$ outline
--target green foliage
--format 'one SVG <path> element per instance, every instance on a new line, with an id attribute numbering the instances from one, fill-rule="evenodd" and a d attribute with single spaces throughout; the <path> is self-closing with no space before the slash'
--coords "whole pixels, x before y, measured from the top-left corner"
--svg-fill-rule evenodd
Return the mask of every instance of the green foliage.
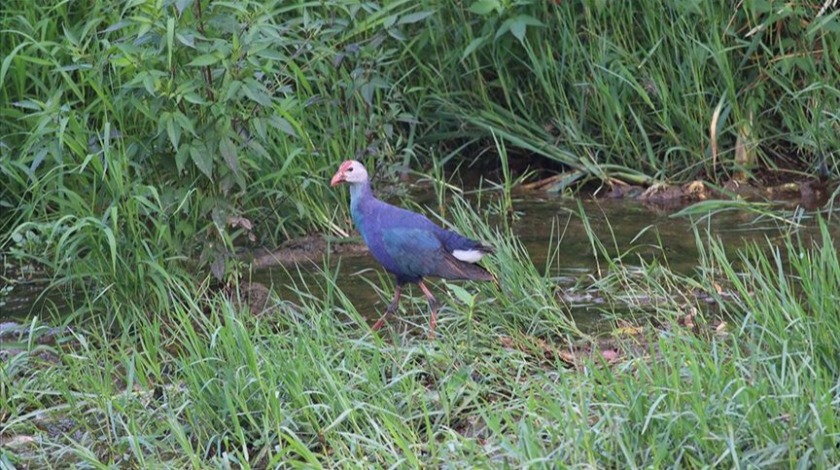
<path id="1" fill-rule="evenodd" d="M 570 171 L 557 189 L 589 179 L 638 182 L 718 176 L 776 166 L 836 170 L 840 71 L 839 13 L 812 3 L 641 2 L 476 0 L 467 2 L 246 1 L 182 0 L 51 3 L 5 0 L 0 5 L 0 237 L 4 263 L 45 268 L 51 289 L 67 294 L 66 322 L 83 319 L 58 348 L 37 344 L 33 335 L 43 327 L 33 320 L 29 339 L 0 363 L 0 436 L 41 438 L 28 448 L 2 453 L 0 464 L 162 467 L 405 465 L 538 466 L 548 462 L 600 466 L 827 466 L 837 460 L 837 297 L 840 274 L 833 237 L 824 226 L 817 248 L 793 236 L 780 246 L 752 247 L 734 257 L 710 241 L 697 277 L 678 277 L 663 262 L 632 268 L 623 254 L 592 236 L 592 248 L 606 268 L 595 284 L 607 294 L 671 299 L 656 309 L 654 321 L 669 327 L 650 339 L 645 354 L 628 347 L 624 362 L 608 367 L 592 356 L 575 372 L 540 348 L 583 337 L 547 272 L 539 272 L 514 234 L 512 159 L 549 160 Z M 497 231 L 460 201 L 442 207 L 462 231 L 495 243 L 497 284 L 447 287 L 438 343 L 419 343 L 407 332 L 384 341 L 366 334 L 365 321 L 336 286 L 335 273 L 324 272 L 325 293 L 313 294 L 305 285 L 269 319 L 253 319 L 231 295 L 242 280 L 234 248 L 254 243 L 271 245 L 309 230 L 345 233 L 343 192 L 329 191 L 325 183 L 339 161 L 353 156 L 379 167 L 430 161 L 440 175 L 442 163 L 492 158 L 504 177 L 499 202 L 479 201 L 485 216 L 504 216 Z M 673 320 L 692 288 L 714 293 L 721 282 L 737 294 L 716 299 L 734 326 L 726 334 L 697 337 Z M 714 201 L 683 213 L 730 207 Z M 223 281 L 229 289 L 209 288 L 212 278 Z M 559 263 L 557 242 L 547 264 Z"/>
<path id="2" fill-rule="evenodd" d="M 20 0 L 8 0 L 0 7 L 0 104 L 1 244 L 7 245 L 22 223 L 52 224 L 68 215 L 112 228 L 117 255 L 145 259 L 144 248 L 162 240 L 170 262 L 181 256 L 223 280 L 236 274 L 235 246 L 255 242 L 273 244 L 311 229 L 346 234 L 347 225 L 335 221 L 335 204 L 346 204 L 340 193 L 327 190 L 325 182 L 339 161 L 349 157 L 376 158 L 377 164 L 423 162 L 441 153 L 445 160 L 488 158 L 507 170 L 509 158 L 540 158 L 573 170 L 555 189 L 591 179 L 643 182 L 745 172 L 795 159 L 813 171 L 836 167 L 838 88 L 838 11 L 820 11 L 806 3 L 779 6 L 758 0 L 731 5 L 689 2 L 611 5 L 601 1 L 574 2 L 479 0 L 468 2 L 286 2 L 278 0 L 238 2 L 183 0 L 42 5 Z M 119 214 L 116 227 L 109 211 Z M 505 170 L 507 192 L 512 180 Z"/>
<path id="3" fill-rule="evenodd" d="M 64 335 L 61 349 L 37 344 L 41 324 L 33 322 L 23 346 L 0 364 L 0 397 L 4 442 L 17 443 L 3 456 L 8 463 L 41 467 L 50 465 L 223 468 L 395 466 L 524 467 L 528 466 L 659 467 L 741 466 L 748 467 L 825 467 L 840 459 L 837 386 L 840 369 L 836 348 L 840 329 L 836 294 L 840 288 L 840 268 L 831 232 L 825 224 L 812 242 L 787 234 L 780 246 L 751 245 L 743 250 L 726 252 L 719 242 L 698 234 L 697 243 L 706 250 L 697 273 L 688 278 L 661 267 L 659 280 L 685 293 L 698 287 L 714 294 L 722 284 L 735 293 L 715 298 L 727 316 L 726 329 L 709 328 L 712 316 L 697 314 L 695 329 L 677 324 L 678 308 L 698 309 L 681 298 L 668 299 L 647 318 L 658 327 L 619 346 L 620 360 L 609 365 L 595 353 L 573 369 L 545 349 L 568 347 L 563 338 L 574 326 L 559 322 L 565 308 L 550 301 L 555 286 L 531 273 L 534 265 L 521 257 L 519 246 L 502 242 L 510 236 L 481 233 L 500 250 L 491 270 L 501 270 L 501 287 L 488 283 L 447 286 L 438 339 L 430 344 L 411 327 L 401 334 L 388 327 L 378 335 L 368 334 L 364 319 L 336 285 L 337 271 L 322 272 L 326 288 L 301 284 L 290 302 L 272 302 L 275 312 L 256 318 L 231 296 L 171 281 L 170 290 L 178 296 L 166 318 L 132 314 L 117 334 L 107 334 L 95 321 Z M 637 269 L 630 253 L 606 254 L 621 283 Z M 469 232 L 477 217 L 458 206 L 454 212 L 459 227 Z M 627 286 L 637 295 L 659 295 L 659 282 Z M 406 294 L 413 310 L 423 308 L 426 300 Z M 125 306 L 142 312 L 145 305 Z"/>
<path id="4" fill-rule="evenodd" d="M 414 121 L 396 100 L 386 101 L 393 78 L 387 72 L 400 31 L 430 15 L 404 6 L 360 8 L 341 1 L 314 7 L 308 3 L 191 1 L 87 3 L 77 8 L 66 3 L 50 7 L 12 1 L 2 3 L 3 58 L 0 70 L 0 172 L 5 180 L 0 192 L 0 244 L 10 246 L 12 238 L 38 232 L 38 239 L 53 240 L 62 232 L 61 244 L 47 243 L 31 252 L 18 247 L 11 252 L 21 262 L 43 262 L 72 287 L 96 290 L 110 285 L 127 300 L 147 283 L 161 281 L 157 273 L 185 268 L 209 271 L 220 281 L 235 274 L 234 245 L 253 242 L 272 244 L 310 229 L 342 231 L 332 220 L 336 193 L 325 191 L 325 182 L 337 163 L 363 149 L 387 151 L 402 127 Z M 151 270 L 136 269 L 148 262 L 156 268 Z"/>
<path id="5" fill-rule="evenodd" d="M 840 105 L 838 61 L 840 21 L 836 9 L 818 14 L 820 4 L 804 2 L 782 6 L 764 0 L 733 4 L 694 1 L 629 3 L 477 0 L 463 3 L 449 3 L 427 23 L 427 31 L 412 45 L 420 82 L 434 91 L 429 115 L 434 117 L 428 138 L 437 141 L 459 138 L 493 148 L 492 135 L 499 136 L 520 154 L 550 159 L 601 181 L 613 178 L 640 183 L 669 179 L 682 181 L 702 175 L 725 175 L 779 165 L 797 159 L 814 172 L 826 157 L 836 173 L 838 115 L 832 111 Z M 748 148 L 746 158 L 738 158 L 738 148 Z"/>
<path id="6" fill-rule="evenodd" d="M 558 464 L 621 467 L 779 466 L 824 467 L 838 461 L 838 263 L 834 238 L 825 225 L 815 246 L 792 231 L 781 246 L 753 246 L 732 256 L 718 242 L 697 239 L 705 253 L 697 276 L 676 276 L 664 262 L 632 266 L 632 256 L 590 234 L 600 269 L 595 283 L 606 295 L 665 299 L 650 319 L 661 326 L 642 350 L 627 346 L 619 363 L 608 366 L 596 355 L 582 358 L 580 370 L 569 370 L 556 353 L 581 334 L 548 273 L 537 270 L 514 232 L 512 159 L 545 159 L 571 170 L 557 189 L 589 179 L 640 182 L 715 176 L 798 162 L 798 168 L 835 170 L 840 101 L 838 13 L 812 3 L 631 2 L 518 0 L 424 1 L 247 1 L 195 0 L 47 2 L 4 0 L 0 6 L 0 243 L 5 264 L 44 267 L 51 286 L 69 299 L 62 318 L 75 326 L 53 347 L 35 341 L 45 327 L 35 319 L 15 350 L 0 350 L 0 466 L 254 467 L 295 466 L 545 466 Z M 271 245 L 309 230 L 344 233 L 345 195 L 325 186 L 338 161 L 353 156 L 379 167 L 430 161 L 438 175 L 444 163 L 491 158 L 504 177 L 497 202 L 478 201 L 484 220 L 461 200 L 445 205 L 441 180 L 438 204 L 462 231 L 491 242 L 499 250 L 490 268 L 500 283 L 446 287 L 438 342 L 418 342 L 411 331 L 384 339 L 366 334 L 366 321 L 338 288 L 334 272 L 325 271 L 323 293 L 303 284 L 268 317 L 254 318 L 236 295 L 242 283 L 234 248 L 254 243 Z M 692 289 L 715 292 L 722 283 L 736 294 L 715 299 L 733 326 L 720 334 L 696 335 L 674 321 Z M 711 201 L 682 215 L 744 206 Z M 558 264 L 562 245 L 556 240 L 546 264 Z M 501 228 L 489 229 L 490 216 L 501 216 Z M 416 297 L 408 308 L 421 311 L 426 303 Z"/>

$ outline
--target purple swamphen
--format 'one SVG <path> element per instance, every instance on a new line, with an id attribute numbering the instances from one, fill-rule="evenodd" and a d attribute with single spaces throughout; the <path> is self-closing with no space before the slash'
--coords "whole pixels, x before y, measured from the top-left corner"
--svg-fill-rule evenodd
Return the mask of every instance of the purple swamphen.
<path id="1" fill-rule="evenodd" d="M 366 169 L 359 161 L 349 160 L 342 163 L 331 180 L 331 187 L 346 182 L 350 187 L 350 207 L 352 220 L 375 259 L 396 279 L 396 287 L 394 297 L 383 315 L 372 327 L 375 332 L 382 327 L 387 317 L 397 310 L 403 285 L 416 282 L 427 298 L 431 312 L 429 337 L 434 339 L 438 302 L 423 282 L 423 278 L 428 276 L 454 280 L 494 280 L 493 275 L 475 263 L 488 253 L 494 252 L 492 248 L 448 230 L 441 228 L 423 215 L 388 204 L 374 197 Z"/>

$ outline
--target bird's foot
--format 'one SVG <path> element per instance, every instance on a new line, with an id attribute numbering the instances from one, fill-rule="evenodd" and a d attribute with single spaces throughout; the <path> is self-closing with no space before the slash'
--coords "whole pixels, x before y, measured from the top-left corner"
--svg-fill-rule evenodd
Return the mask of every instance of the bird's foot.
<path id="1" fill-rule="evenodd" d="M 385 323 L 388 314 L 385 314 L 375 322 L 371 329 L 374 331 L 379 331 Z"/>
<path id="2" fill-rule="evenodd" d="M 394 313 L 398 309 L 401 292 L 401 287 L 399 284 L 395 290 L 394 297 L 384 313 L 374 324 L 372 327 L 372 331 L 377 331 L 381 329 L 388 317 Z"/>
<path id="3" fill-rule="evenodd" d="M 434 340 L 435 338 L 435 330 L 437 318 L 437 314 L 436 310 L 432 310 L 431 313 L 430 321 L 430 325 L 429 340 Z"/>

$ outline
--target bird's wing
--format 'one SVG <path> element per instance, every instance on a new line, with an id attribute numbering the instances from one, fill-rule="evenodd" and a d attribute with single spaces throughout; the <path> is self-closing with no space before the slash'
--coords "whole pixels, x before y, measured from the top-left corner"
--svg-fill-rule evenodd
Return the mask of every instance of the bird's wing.
<path id="1" fill-rule="evenodd" d="M 383 231 L 383 245 L 392 259 L 396 268 L 393 272 L 404 279 L 415 279 L 429 276 L 450 279 L 462 279 L 489 280 L 493 278 L 484 268 L 466 261 L 449 252 L 434 232 L 426 229 L 412 228 L 394 228 Z"/>
<path id="2" fill-rule="evenodd" d="M 435 274 L 436 265 L 444 258 L 444 250 L 440 241 L 432 231 L 420 228 L 402 227 L 392 227 L 382 231 L 382 242 L 383 248 L 393 261 L 392 271 L 407 278 L 421 277 Z"/>

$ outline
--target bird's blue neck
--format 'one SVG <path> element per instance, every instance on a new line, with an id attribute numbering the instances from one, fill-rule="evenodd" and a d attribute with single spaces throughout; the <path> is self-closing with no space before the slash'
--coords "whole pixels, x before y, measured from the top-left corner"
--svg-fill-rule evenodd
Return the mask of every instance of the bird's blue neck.
<path id="1" fill-rule="evenodd" d="M 365 238 L 365 216 L 366 210 L 362 208 L 362 202 L 373 198 L 371 188 L 369 182 L 364 182 L 362 183 L 354 183 L 350 184 L 350 213 L 357 230 Z"/>
<path id="2" fill-rule="evenodd" d="M 362 183 L 356 183 L 350 184 L 351 209 L 357 206 L 362 199 L 372 196 L 371 186 L 369 182 L 364 182 Z"/>

